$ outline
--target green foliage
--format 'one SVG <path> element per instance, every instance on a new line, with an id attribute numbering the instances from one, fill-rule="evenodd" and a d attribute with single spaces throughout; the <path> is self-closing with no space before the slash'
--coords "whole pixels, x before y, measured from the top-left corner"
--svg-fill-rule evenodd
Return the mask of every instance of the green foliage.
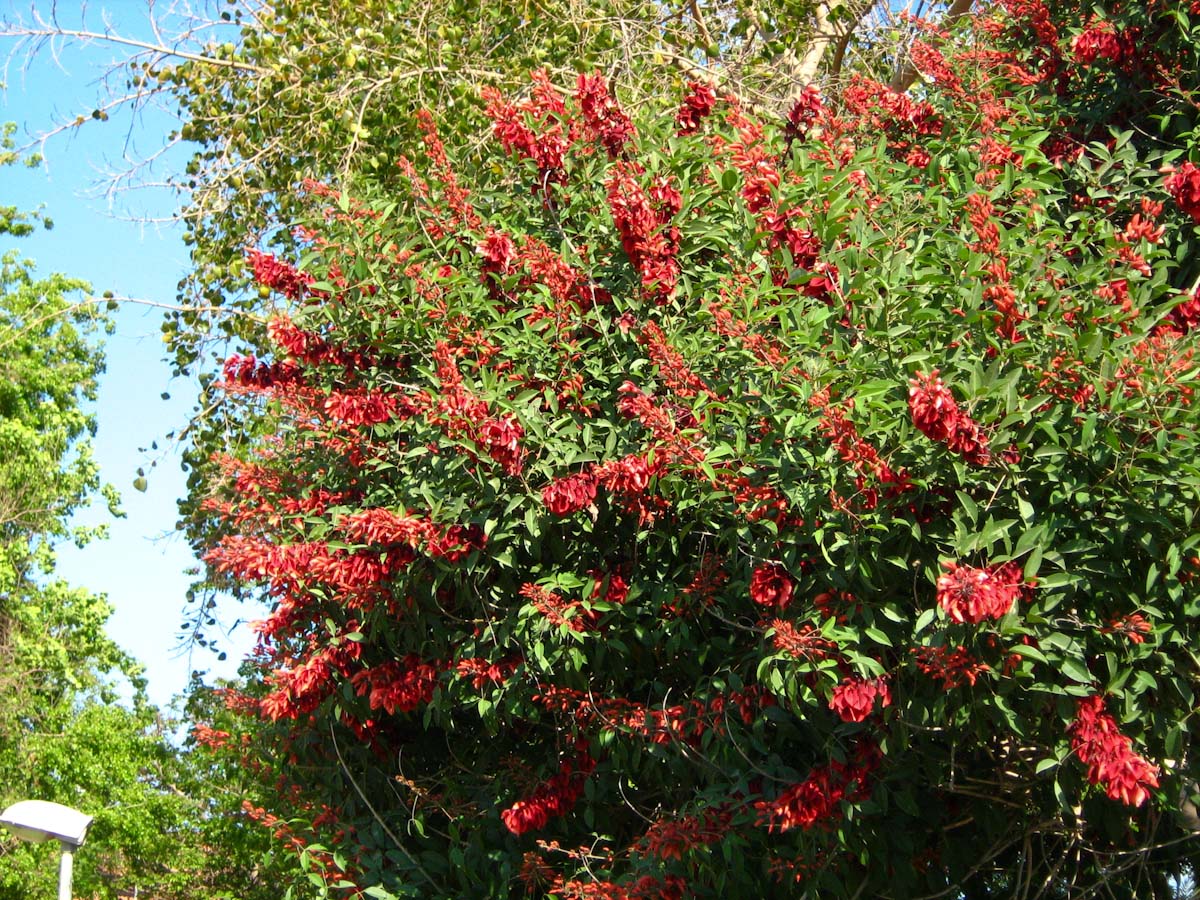
<path id="1" fill-rule="evenodd" d="M 87 284 L 61 275 L 41 277 L 13 251 L 4 253 L 0 275 L 0 809 L 25 798 L 61 802 L 95 816 L 87 840 L 76 861 L 75 895 L 111 899 L 136 886 L 145 895 L 198 898 L 274 896 L 255 880 L 251 861 L 256 833 L 243 840 L 229 823 L 238 812 L 238 802 L 221 794 L 204 769 L 172 746 L 168 724 L 146 703 L 140 667 L 104 633 L 113 608 L 104 597 L 69 585 L 54 575 L 54 546 L 67 538 L 81 543 L 99 536 L 103 529 L 72 527 L 70 517 L 100 494 L 117 515 L 116 492 L 101 483 L 87 442 L 96 425 L 90 408 L 104 361 L 98 338 L 109 324 L 86 294 Z M 56 846 L 32 846 L 0 831 L 0 898 L 30 900 L 55 897 Z M 0 232 L 20 237 L 35 219 L 5 209 L 0 220 Z"/>

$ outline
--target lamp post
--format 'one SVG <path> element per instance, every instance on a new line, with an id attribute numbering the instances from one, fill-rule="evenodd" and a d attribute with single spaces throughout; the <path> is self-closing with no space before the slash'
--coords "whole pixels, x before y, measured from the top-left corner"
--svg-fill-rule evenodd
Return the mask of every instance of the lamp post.
<path id="1" fill-rule="evenodd" d="M 59 872 L 58 900 L 72 900 L 73 852 L 83 844 L 86 831 L 93 817 L 63 805 L 46 801 L 30 800 L 19 802 L 8 807 L 0 816 L 0 824 L 19 838 L 34 843 L 39 843 L 54 839 L 59 840 L 61 852 Z"/>

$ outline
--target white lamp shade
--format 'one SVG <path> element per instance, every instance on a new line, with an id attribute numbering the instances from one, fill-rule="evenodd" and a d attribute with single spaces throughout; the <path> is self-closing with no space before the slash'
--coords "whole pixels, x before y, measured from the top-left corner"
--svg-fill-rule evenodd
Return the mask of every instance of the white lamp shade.
<path id="1" fill-rule="evenodd" d="M 86 831 L 93 817 L 63 805 L 47 801 L 29 800 L 10 805 L 0 816 L 0 824 L 23 840 L 38 843 L 53 839 L 78 847 L 83 843 Z"/>

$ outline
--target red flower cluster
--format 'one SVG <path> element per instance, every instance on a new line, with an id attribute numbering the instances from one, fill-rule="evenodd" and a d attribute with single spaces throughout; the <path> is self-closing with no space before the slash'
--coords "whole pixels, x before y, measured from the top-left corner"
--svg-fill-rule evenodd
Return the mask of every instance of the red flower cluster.
<path id="1" fill-rule="evenodd" d="M 638 853 L 645 856 L 655 856 L 664 861 L 671 859 L 682 860 L 683 856 L 694 847 L 705 846 L 721 839 L 728 831 L 731 825 L 731 815 L 728 810 L 709 809 L 699 816 L 691 815 L 676 819 L 659 819 L 652 824 L 634 846 Z"/>
<path id="2" fill-rule="evenodd" d="M 1146 639 L 1146 635 L 1152 631 L 1152 624 L 1140 613 L 1137 612 L 1110 620 L 1109 625 L 1101 629 L 1104 633 L 1112 633 L 1124 635 L 1132 644 L 1143 644 Z"/>
<path id="3" fill-rule="evenodd" d="M 802 91 L 787 113 L 785 129 L 785 137 L 789 144 L 798 139 L 804 139 L 813 125 L 824 115 L 825 111 L 819 90 L 815 85 L 809 84 Z"/>
<path id="4" fill-rule="evenodd" d="M 1073 750 L 1088 768 L 1087 776 L 1091 784 L 1103 784 L 1108 796 L 1131 806 L 1140 806 L 1149 796 L 1149 789 L 1159 786 L 1157 767 L 1133 752 L 1131 739 L 1121 734 L 1117 723 L 1106 711 L 1103 696 L 1093 696 L 1078 700 L 1076 719 L 1068 728 Z"/>
<path id="5" fill-rule="evenodd" d="M 937 581 L 937 600 L 953 621 L 974 624 L 990 619 L 999 619 L 1011 610 L 1014 603 L 1026 589 L 1021 568 L 1012 562 L 984 568 L 961 566 L 954 562 L 943 563 L 946 572 Z"/>
<path id="6" fill-rule="evenodd" d="M 865 509 L 876 509 L 880 499 L 880 491 L 868 482 L 868 475 L 885 488 L 885 496 L 889 498 L 896 497 L 913 489 L 908 473 L 902 469 L 897 473 L 881 458 L 877 449 L 861 436 L 847 414 L 853 407 L 853 399 L 840 404 L 830 403 L 827 390 L 812 394 L 810 405 L 822 411 L 820 422 L 821 433 L 830 438 L 841 459 L 852 464 L 856 472 L 855 485 Z"/>
<path id="7" fill-rule="evenodd" d="M 680 272 L 679 264 L 675 257 L 678 249 L 679 231 L 669 223 L 680 210 L 681 198 L 676 188 L 665 182 L 656 182 L 648 193 L 637 180 L 642 168 L 634 164 L 621 163 L 614 167 L 607 181 L 609 203 L 614 223 L 621 236 L 622 245 L 630 262 L 638 272 L 643 286 L 650 290 L 660 304 L 668 302 L 673 295 Z"/>
<path id="8" fill-rule="evenodd" d="M 918 372 L 909 382 L 909 409 L 914 425 L 930 439 L 944 443 L 972 464 L 985 465 L 990 461 L 990 454 L 980 426 L 959 408 L 951 392 L 939 375 L 939 370 L 935 369 L 928 375 Z"/>
<path id="9" fill-rule="evenodd" d="M 776 649 L 797 658 L 803 658 L 814 662 L 828 658 L 839 649 L 835 642 L 822 637 L 820 631 L 808 623 L 797 629 L 792 623 L 779 619 L 773 619 L 770 624 L 773 631 L 772 641 Z"/>
<path id="10" fill-rule="evenodd" d="M 699 130 L 702 120 L 712 113 L 717 101 L 717 95 L 712 85 L 705 82 L 691 81 L 688 85 L 688 94 L 684 97 L 676 116 L 676 121 L 678 128 L 678 133 L 682 135 L 691 134 Z"/>
<path id="11" fill-rule="evenodd" d="M 470 678 L 475 690 L 480 691 L 490 685 L 495 685 L 504 683 L 521 663 L 520 658 L 491 662 L 482 658 L 466 658 L 456 661 L 454 671 L 459 678 Z"/>
<path id="12" fill-rule="evenodd" d="M 500 464 L 509 475 L 519 475 L 523 468 L 524 453 L 519 443 L 524 436 L 523 426 L 512 415 L 506 415 L 498 418 L 490 418 L 484 421 L 479 429 L 479 440 L 490 457 Z"/>
<path id="13" fill-rule="evenodd" d="M 574 880 L 560 883 L 549 891 L 549 895 L 561 897 L 565 900 L 680 900 L 689 895 L 687 883 L 680 876 L 669 875 L 661 880 L 647 874 L 629 883 L 606 881 L 586 881 Z"/>
<path id="14" fill-rule="evenodd" d="M 846 722 L 862 722 L 874 711 L 876 698 L 881 708 L 889 706 L 891 701 L 890 689 L 885 678 L 866 679 L 847 677 L 833 690 L 828 707 Z"/>
<path id="15" fill-rule="evenodd" d="M 517 254 L 516 246 L 511 236 L 506 233 L 496 231 L 493 227 L 489 226 L 484 236 L 475 247 L 483 261 L 480 267 L 485 276 L 510 274 L 514 271 Z"/>
<path id="16" fill-rule="evenodd" d="M 944 122 L 930 103 L 914 100 L 906 94 L 891 90 L 889 86 L 871 79 L 855 75 L 844 91 L 843 102 L 848 110 L 859 117 L 858 128 L 872 134 L 889 136 L 888 145 L 896 153 L 907 153 L 913 145 L 914 139 L 924 136 L 941 134 Z"/>
<path id="17" fill-rule="evenodd" d="M 190 737 L 199 745 L 214 750 L 223 748 L 227 746 L 232 736 L 229 732 L 215 729 L 205 724 L 197 723 L 191 727 Z"/>
<path id="18" fill-rule="evenodd" d="M 657 366 L 659 375 L 674 394 L 679 397 L 689 399 L 701 394 L 715 400 L 718 396 L 710 389 L 703 379 L 692 371 L 682 355 L 669 344 L 661 328 L 655 322 L 649 321 L 643 325 L 638 341 L 646 347 L 651 361 Z"/>
<path id="19" fill-rule="evenodd" d="M 596 478 L 605 488 L 614 493 L 629 496 L 634 496 L 644 493 L 647 489 L 652 472 L 646 458 L 638 454 L 632 454 L 595 467 L 594 472 Z"/>
<path id="20" fill-rule="evenodd" d="M 437 685 L 438 670 L 415 655 L 410 655 L 401 661 L 394 661 L 359 672 L 351 679 L 359 695 L 368 694 L 370 709 L 383 709 L 390 714 L 398 712 L 409 712 L 429 702 Z"/>
<path id="21" fill-rule="evenodd" d="M 1196 292 L 1171 309 L 1166 321 L 1169 325 L 1182 334 L 1186 334 L 1200 326 L 1200 287 Z"/>
<path id="22" fill-rule="evenodd" d="M 533 606 L 542 614 L 551 625 L 557 627 L 565 626 L 579 634 L 594 628 L 599 618 L 599 614 L 587 608 L 579 600 L 571 600 L 544 587 L 531 583 L 525 583 L 521 588 L 518 594 L 532 602 Z"/>
<path id="23" fill-rule="evenodd" d="M 1136 52 L 1136 46 L 1129 34 L 1117 31 L 1111 21 L 1101 20 L 1090 25 L 1072 39 L 1071 48 L 1076 60 L 1086 66 L 1092 65 L 1097 59 L 1107 59 L 1119 65 L 1130 59 Z"/>
<path id="24" fill-rule="evenodd" d="M 233 391 L 237 388 L 247 388 L 267 390 L 277 386 L 296 385 L 301 381 L 300 369 L 293 361 L 286 360 L 269 363 L 260 362 L 253 354 L 242 355 L 233 354 L 224 362 L 222 374 L 225 389 Z"/>
<path id="25" fill-rule="evenodd" d="M 538 787 L 530 797 L 519 801 L 501 813 L 501 818 L 506 828 L 516 836 L 545 827 L 551 817 L 558 817 L 569 812 L 582 794 L 584 781 L 596 765 L 584 749 L 575 759 L 569 759 L 561 764 L 559 773 Z"/>
<path id="26" fill-rule="evenodd" d="M 770 563 L 757 567 L 752 574 L 749 589 L 751 599 L 758 605 L 782 611 L 790 604 L 794 588 L 794 582 L 782 565 Z"/>
<path id="27" fill-rule="evenodd" d="M 1196 222 L 1200 224 L 1200 168 L 1189 161 L 1184 163 L 1169 174 L 1165 181 L 1164 186 L 1181 210 L 1192 217 Z"/>
<path id="28" fill-rule="evenodd" d="M 556 516 L 566 516 L 589 507 L 595 502 L 597 484 L 595 476 L 590 472 L 581 472 L 553 481 L 543 489 L 542 495 L 545 506 Z"/>
<path id="29" fill-rule="evenodd" d="M 280 293 L 289 299 L 299 299 L 313 279 L 310 275 L 297 271 L 294 267 L 272 255 L 251 249 L 247 254 L 255 280 L 261 285 Z"/>
<path id="30" fill-rule="evenodd" d="M 632 121 L 611 96 L 605 79 L 599 74 L 590 76 L 581 73 L 578 77 L 576 96 L 587 130 L 606 150 L 610 159 L 616 159 L 623 155 L 624 148 L 636 135 Z"/>
<path id="31" fill-rule="evenodd" d="M 534 85 L 531 99 L 520 103 L 509 102 L 498 89 L 487 85 L 480 93 L 486 104 L 486 113 L 493 121 L 493 131 L 504 149 L 535 161 L 539 171 L 539 187 L 545 188 L 550 184 L 564 181 L 564 157 L 571 145 L 570 120 L 561 96 L 551 83 L 546 70 L 537 70 L 531 74 Z"/>
<path id="32" fill-rule="evenodd" d="M 951 93 L 958 93 L 962 87 L 961 80 L 948 63 L 944 55 L 934 44 L 922 39 L 915 39 L 908 51 L 914 65 L 924 78 L 938 83 Z"/>
<path id="33" fill-rule="evenodd" d="M 405 515 L 399 515 L 389 510 L 377 507 L 364 509 L 343 516 L 339 521 L 339 526 L 350 540 L 383 546 L 400 545 L 418 549 L 426 542 L 434 538 L 437 532 L 436 527 L 427 520 Z"/>
<path id="34" fill-rule="evenodd" d="M 818 824 L 828 824 L 840 816 L 841 801 L 860 802 L 870 795 L 867 779 L 881 761 L 881 754 L 874 744 L 862 744 L 852 759 L 844 764 L 834 760 L 827 765 L 814 768 L 807 779 L 786 789 L 772 801 L 758 801 L 754 805 L 760 812 L 759 824 L 767 824 L 769 830 L 782 832 L 797 827 L 807 830 Z"/>

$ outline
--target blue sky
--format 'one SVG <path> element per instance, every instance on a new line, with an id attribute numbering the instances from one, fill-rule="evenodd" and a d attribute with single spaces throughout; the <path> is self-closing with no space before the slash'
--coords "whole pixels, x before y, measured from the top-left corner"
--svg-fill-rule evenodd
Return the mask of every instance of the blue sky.
<path id="1" fill-rule="evenodd" d="M 106 341 L 107 368 L 96 409 L 100 426 L 93 446 L 105 480 L 119 488 L 127 518 L 112 521 L 100 505 L 80 517 L 87 524 L 110 520 L 110 539 L 79 550 L 67 545 L 59 551 L 59 574 L 71 582 L 106 594 L 116 610 L 108 628 L 114 638 L 145 665 L 152 700 L 162 706 L 185 688 L 193 668 L 230 676 L 253 640 L 244 626 L 222 643 L 230 658 L 223 664 L 202 647 L 180 654 L 178 646 L 189 578 L 185 570 L 197 564 L 184 540 L 173 534 L 176 500 L 186 488 L 178 453 L 166 435 L 186 425 L 195 392 L 192 383 L 172 378 L 159 331 L 161 310 L 128 303 L 116 315 L 117 331 Z M 92 122 L 48 142 L 44 167 L 34 170 L 12 167 L 0 171 L 0 198 L 23 209 L 43 205 L 56 226 L 31 238 L 0 243 L 0 250 L 16 245 L 45 274 L 56 271 L 90 281 L 97 295 L 105 291 L 158 303 L 171 303 L 188 259 L 181 228 L 168 222 L 178 199 L 161 188 L 123 192 L 110 199 L 94 192 L 107 171 L 127 169 L 129 157 L 139 158 L 159 150 L 176 122 L 164 111 L 147 110 L 136 116 L 115 116 L 108 122 Z M 101 76 L 123 53 L 119 47 L 94 45 L 63 50 L 57 63 L 49 52 L 42 52 L 22 71 L 23 58 L 10 61 L 0 102 L 0 120 L 19 123 L 18 143 L 78 114 L 89 116 L 102 92 Z M 116 27 L 135 31 L 144 28 L 147 4 L 137 0 L 93 6 L 88 12 L 97 26 L 105 13 Z M 220 612 L 228 625 L 241 616 L 255 618 L 261 611 L 232 606 Z M 174 154 L 149 179 L 158 180 L 172 166 L 183 167 L 187 154 Z M 131 486 L 139 466 L 148 473 L 148 489 L 141 494 Z M 26 13 L 28 5 L 2 0 L 0 8 L 11 16 Z"/>

